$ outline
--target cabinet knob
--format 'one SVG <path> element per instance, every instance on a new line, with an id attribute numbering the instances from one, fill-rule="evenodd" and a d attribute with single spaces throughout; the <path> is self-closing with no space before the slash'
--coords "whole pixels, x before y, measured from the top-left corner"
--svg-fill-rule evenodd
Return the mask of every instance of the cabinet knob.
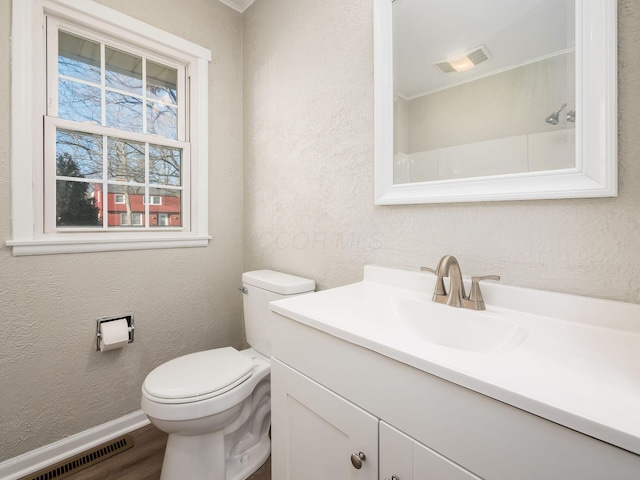
<path id="1" fill-rule="evenodd" d="M 400 480 L 398 476 L 394 475 L 390 478 L 392 479 L 387 478 L 384 480 Z"/>
<path id="2" fill-rule="evenodd" d="M 366 460 L 366 455 L 362 452 L 360 452 L 356 454 L 355 453 L 351 455 L 350 459 L 352 464 L 354 468 L 359 469 L 361 469 L 363 465 L 363 461 Z"/>

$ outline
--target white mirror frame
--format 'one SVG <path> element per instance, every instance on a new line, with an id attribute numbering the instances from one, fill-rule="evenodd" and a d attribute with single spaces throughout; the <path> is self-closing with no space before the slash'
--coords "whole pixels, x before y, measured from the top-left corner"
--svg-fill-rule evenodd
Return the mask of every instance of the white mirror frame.
<path id="1" fill-rule="evenodd" d="M 382 205 L 513 200 L 601 197 L 617 197 L 617 0 L 576 0 L 576 167 L 558 170 L 403 184 L 393 184 L 393 95 L 392 0 L 374 0 L 375 153 L 375 204 Z"/>

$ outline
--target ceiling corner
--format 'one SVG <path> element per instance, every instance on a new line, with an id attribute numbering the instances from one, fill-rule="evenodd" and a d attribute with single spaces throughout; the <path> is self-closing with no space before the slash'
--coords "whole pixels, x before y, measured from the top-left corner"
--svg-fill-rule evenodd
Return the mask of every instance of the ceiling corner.
<path id="1" fill-rule="evenodd" d="M 253 4 L 255 0 L 218 0 L 222 3 L 241 13 L 243 13 L 247 8 Z"/>

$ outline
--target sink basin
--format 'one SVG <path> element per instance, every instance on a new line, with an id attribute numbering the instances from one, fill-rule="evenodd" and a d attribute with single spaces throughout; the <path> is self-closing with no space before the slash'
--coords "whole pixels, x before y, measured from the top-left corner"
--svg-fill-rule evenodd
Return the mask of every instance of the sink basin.
<path id="1" fill-rule="evenodd" d="M 526 329 L 494 314 L 484 311 L 474 311 L 437 304 L 432 302 L 409 298 L 390 298 L 391 303 L 397 318 L 395 324 L 405 334 L 416 340 L 460 350 L 478 353 L 495 353 L 508 351 L 514 348 L 524 341 L 528 334 Z"/>

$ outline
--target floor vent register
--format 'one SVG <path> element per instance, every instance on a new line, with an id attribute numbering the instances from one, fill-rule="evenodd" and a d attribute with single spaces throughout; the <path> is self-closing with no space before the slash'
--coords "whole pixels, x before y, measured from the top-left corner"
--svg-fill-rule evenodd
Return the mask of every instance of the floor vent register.
<path id="1" fill-rule="evenodd" d="M 101 461 L 114 456 L 134 446 L 133 436 L 127 434 L 93 448 L 24 477 L 18 480 L 44 480 L 63 479 L 72 475 Z"/>

